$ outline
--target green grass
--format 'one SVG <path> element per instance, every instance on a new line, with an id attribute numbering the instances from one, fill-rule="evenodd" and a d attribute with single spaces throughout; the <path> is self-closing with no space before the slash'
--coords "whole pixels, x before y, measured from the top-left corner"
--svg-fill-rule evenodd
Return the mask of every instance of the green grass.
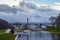
<path id="1" fill-rule="evenodd" d="M 6 31 L 4 30 L 0 30 L 0 33 L 4 33 Z"/>
<path id="2" fill-rule="evenodd" d="M 4 33 L 5 34 L 0 34 L 0 40 L 15 40 L 16 35 L 9 33 L 8 34 Z"/>
<path id="3" fill-rule="evenodd" d="M 47 31 L 54 32 L 60 32 L 60 27 L 50 27 L 52 28 L 48 28 Z"/>

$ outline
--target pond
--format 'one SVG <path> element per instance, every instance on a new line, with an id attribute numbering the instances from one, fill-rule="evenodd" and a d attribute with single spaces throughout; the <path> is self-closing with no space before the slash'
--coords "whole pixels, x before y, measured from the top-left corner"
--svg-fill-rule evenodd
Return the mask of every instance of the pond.
<path id="1" fill-rule="evenodd" d="M 20 32 L 18 35 L 18 39 L 16 40 L 60 40 L 60 34 L 50 33 L 51 32 L 39 31 L 35 31 L 37 32 L 26 33 Z"/>

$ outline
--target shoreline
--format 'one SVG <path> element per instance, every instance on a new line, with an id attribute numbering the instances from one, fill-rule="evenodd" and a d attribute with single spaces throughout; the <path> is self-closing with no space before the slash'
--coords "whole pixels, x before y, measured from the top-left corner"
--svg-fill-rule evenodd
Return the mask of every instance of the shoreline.
<path id="1" fill-rule="evenodd" d="M 19 39 L 18 38 L 18 33 L 15 38 L 15 40 Z"/>
<path id="2" fill-rule="evenodd" d="M 60 34 L 60 32 L 59 32 L 47 31 L 48 32 L 53 33 Z"/>

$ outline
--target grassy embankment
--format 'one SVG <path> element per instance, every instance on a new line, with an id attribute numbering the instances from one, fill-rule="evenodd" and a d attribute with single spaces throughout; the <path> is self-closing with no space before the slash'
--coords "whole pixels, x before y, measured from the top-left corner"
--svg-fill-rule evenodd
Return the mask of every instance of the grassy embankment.
<path id="1" fill-rule="evenodd" d="M 60 27 L 51 27 L 47 29 L 47 31 L 52 32 L 56 32 L 60 33 Z"/>
<path id="2" fill-rule="evenodd" d="M 8 34 L 4 33 L 5 34 L 0 34 L 0 40 L 15 40 L 16 35 L 9 33 Z"/>
<path id="3" fill-rule="evenodd" d="M 5 30 L 0 30 L 0 33 L 5 33 Z"/>
<path id="4" fill-rule="evenodd" d="M 15 40 L 16 35 L 15 35 L 11 33 L 5 33 L 4 34 L 5 30 L 0 30 L 0 33 L 3 33 L 1 34 L 0 35 L 0 40 Z"/>

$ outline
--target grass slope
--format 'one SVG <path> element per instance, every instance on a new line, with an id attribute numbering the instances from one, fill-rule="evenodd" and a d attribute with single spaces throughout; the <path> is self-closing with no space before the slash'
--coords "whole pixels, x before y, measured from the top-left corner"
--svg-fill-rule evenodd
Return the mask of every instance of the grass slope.
<path id="1" fill-rule="evenodd" d="M 0 34 L 0 40 L 15 40 L 16 35 L 10 33 L 8 34 L 3 33 L 5 34 Z"/>
<path id="2" fill-rule="evenodd" d="M 4 33 L 6 31 L 4 30 L 0 30 L 0 33 Z"/>
<path id="3" fill-rule="evenodd" d="M 60 32 L 60 27 L 50 27 L 52 28 L 48 28 L 47 31 L 54 32 Z"/>

